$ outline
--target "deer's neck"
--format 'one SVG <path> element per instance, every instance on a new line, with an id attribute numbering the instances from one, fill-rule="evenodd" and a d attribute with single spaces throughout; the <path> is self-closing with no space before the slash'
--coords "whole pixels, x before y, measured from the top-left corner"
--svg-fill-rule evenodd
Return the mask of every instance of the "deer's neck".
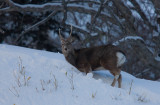
<path id="1" fill-rule="evenodd" d="M 67 54 L 65 57 L 67 61 L 71 64 L 76 67 L 76 56 L 75 52 L 74 52 Z"/>

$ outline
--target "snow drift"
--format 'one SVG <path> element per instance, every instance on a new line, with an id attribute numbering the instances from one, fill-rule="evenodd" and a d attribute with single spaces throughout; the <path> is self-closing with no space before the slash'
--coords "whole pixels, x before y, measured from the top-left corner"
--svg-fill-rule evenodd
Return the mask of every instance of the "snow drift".
<path id="1" fill-rule="evenodd" d="M 0 105 L 160 105 L 160 82 L 151 81 L 142 79 L 138 79 L 131 75 L 125 72 L 122 72 L 123 79 L 122 80 L 122 88 L 112 87 L 110 85 L 113 79 L 113 77 L 109 72 L 104 70 L 92 73 L 85 74 L 80 72 L 75 68 L 66 62 L 62 54 L 58 53 L 48 52 L 13 46 L 1 44 L 0 47 Z"/>

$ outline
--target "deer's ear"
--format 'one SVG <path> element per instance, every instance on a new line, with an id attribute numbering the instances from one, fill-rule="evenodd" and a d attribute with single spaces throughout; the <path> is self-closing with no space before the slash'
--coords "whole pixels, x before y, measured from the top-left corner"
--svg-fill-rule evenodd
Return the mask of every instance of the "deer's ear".
<path id="1" fill-rule="evenodd" d="M 61 44 L 64 44 L 65 43 L 65 39 L 61 36 L 60 37 Z"/>
<path id="2" fill-rule="evenodd" d="M 61 44 L 64 44 L 65 40 L 60 38 L 61 40 Z"/>

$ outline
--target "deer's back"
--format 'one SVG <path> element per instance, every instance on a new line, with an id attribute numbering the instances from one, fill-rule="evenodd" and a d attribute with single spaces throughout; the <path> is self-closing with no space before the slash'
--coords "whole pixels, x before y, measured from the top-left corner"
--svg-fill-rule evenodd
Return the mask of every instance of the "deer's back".
<path id="1" fill-rule="evenodd" d="M 81 64 L 89 63 L 92 69 L 93 70 L 94 70 L 99 67 L 101 67 L 102 63 L 106 63 L 107 67 L 106 68 L 110 69 L 110 65 L 112 67 L 117 65 L 117 58 L 116 53 L 120 51 L 117 47 L 109 44 L 110 45 L 98 46 L 100 47 L 84 48 L 76 51 L 77 55 L 77 60 L 76 58 L 77 64 L 77 66 L 81 66 Z"/>

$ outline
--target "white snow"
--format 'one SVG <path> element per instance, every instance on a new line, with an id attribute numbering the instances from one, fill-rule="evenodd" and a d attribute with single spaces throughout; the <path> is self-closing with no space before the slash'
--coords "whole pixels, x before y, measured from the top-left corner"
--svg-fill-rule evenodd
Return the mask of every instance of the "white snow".
<path id="1" fill-rule="evenodd" d="M 122 72 L 122 88 L 112 87 L 110 85 L 114 77 L 107 71 L 99 71 L 85 75 L 85 74 L 80 72 L 68 63 L 65 60 L 63 55 L 59 53 L 48 52 L 13 46 L 8 45 L 0 44 L 0 105 L 160 105 L 160 82 L 146 80 L 142 79 L 138 79 L 131 75 L 125 72 Z"/>
<path id="2" fill-rule="evenodd" d="M 143 20 L 139 13 L 137 11 L 133 10 L 131 10 L 133 16 L 138 19 L 141 20 Z"/>

